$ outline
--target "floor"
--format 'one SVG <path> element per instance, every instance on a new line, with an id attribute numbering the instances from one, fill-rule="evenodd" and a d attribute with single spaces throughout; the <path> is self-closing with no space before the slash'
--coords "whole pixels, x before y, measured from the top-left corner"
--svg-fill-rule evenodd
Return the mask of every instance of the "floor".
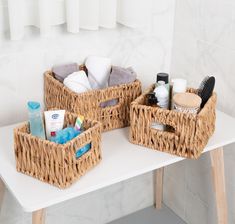
<path id="1" fill-rule="evenodd" d="M 86 207 L 81 209 L 76 207 L 79 204 L 77 200 L 74 199 L 67 202 L 59 204 L 47 209 L 46 219 L 46 223 L 55 223 L 60 224 L 69 223 L 74 224 L 80 223 L 84 224 L 99 223 L 108 223 L 106 222 L 95 221 L 98 216 L 90 217 L 90 209 L 88 212 Z M 132 214 L 111 222 L 108 224 L 187 224 L 167 207 L 163 205 L 163 207 L 161 210 L 157 210 L 153 207 L 149 207 Z M 7 191 L 5 193 L 2 209 L 0 209 L 0 224 L 31 224 L 31 214 L 23 211 L 21 207 L 16 201 L 14 197 Z M 81 197 L 79 201 L 81 200 L 81 203 L 87 203 L 86 199 Z M 97 208 L 98 203 L 94 203 L 94 207 L 91 207 L 93 210 Z M 110 210 L 111 214 L 114 210 Z M 94 197 L 91 198 L 94 199 Z"/>
<path id="2" fill-rule="evenodd" d="M 140 211 L 137 212 L 124 217 L 109 223 L 110 224 L 187 224 L 168 208 L 166 206 L 162 206 L 164 207 L 160 210 L 157 210 L 153 207 L 149 207 Z"/>

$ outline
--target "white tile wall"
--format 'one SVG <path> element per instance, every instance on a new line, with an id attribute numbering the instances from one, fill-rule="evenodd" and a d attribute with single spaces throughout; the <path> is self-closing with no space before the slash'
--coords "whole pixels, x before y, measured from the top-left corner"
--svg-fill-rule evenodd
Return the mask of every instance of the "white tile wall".
<path id="1" fill-rule="evenodd" d="M 3 32 L 6 27 L 7 21 L 3 5 L 0 0 L 0 33 L 2 37 L 0 41 L 0 126 L 7 125 L 27 119 L 26 102 L 29 100 L 35 100 L 43 102 L 43 72 L 51 67 L 52 65 L 74 61 L 81 62 L 90 54 L 107 56 L 112 58 L 113 64 L 124 66 L 132 66 L 138 73 L 144 87 L 155 81 L 155 74 L 160 71 L 170 71 L 170 66 L 171 52 L 173 36 L 174 4 L 174 0 L 154 0 L 155 4 L 154 15 L 151 22 L 147 28 L 142 30 L 133 30 L 120 26 L 113 30 L 103 29 L 93 32 L 87 31 L 83 31 L 76 35 L 67 34 L 62 27 L 55 27 L 51 37 L 47 39 L 40 39 L 37 29 L 26 28 L 26 35 L 23 41 L 11 42 L 7 39 L 8 33 Z M 152 173 L 147 174 L 84 196 L 52 207 L 48 209 L 47 218 L 47 223 L 68 224 L 78 223 L 87 224 L 102 224 L 153 204 Z M 9 224 L 26 224 L 30 223 L 30 214 L 24 213 L 18 204 L 11 195 L 7 192 L 5 196 L 3 208 L 0 214 L 0 223 Z"/>

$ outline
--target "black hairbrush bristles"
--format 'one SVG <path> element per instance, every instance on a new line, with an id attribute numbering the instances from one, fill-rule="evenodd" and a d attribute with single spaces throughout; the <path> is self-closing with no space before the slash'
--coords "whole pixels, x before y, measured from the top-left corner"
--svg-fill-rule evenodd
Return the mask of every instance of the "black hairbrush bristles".
<path id="1" fill-rule="evenodd" d="M 202 81 L 198 89 L 198 95 L 201 96 L 201 92 L 204 87 L 205 84 L 210 77 L 211 76 L 206 76 Z"/>
<path id="2" fill-rule="evenodd" d="M 199 89 L 198 90 L 198 94 L 202 99 L 201 108 L 205 107 L 204 106 L 212 95 L 215 85 L 215 77 L 211 76 L 212 77 L 206 76 L 208 77 L 205 77 L 200 85 Z"/>

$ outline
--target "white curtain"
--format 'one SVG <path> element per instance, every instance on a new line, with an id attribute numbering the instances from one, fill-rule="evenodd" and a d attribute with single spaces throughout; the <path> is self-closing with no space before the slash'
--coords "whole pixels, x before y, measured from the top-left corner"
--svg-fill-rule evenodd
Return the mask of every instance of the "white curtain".
<path id="1" fill-rule="evenodd" d="M 30 25 L 38 27 L 40 30 L 41 35 L 48 35 L 50 32 L 51 26 L 67 23 L 67 31 L 73 33 L 78 33 L 80 29 L 96 30 L 100 27 L 110 28 L 114 28 L 117 22 L 127 26 L 135 28 L 146 25 L 150 18 L 152 13 L 151 11 L 153 0 L 8 0 L 8 10 L 11 40 L 17 40 L 23 38 L 24 34 L 24 27 Z"/>

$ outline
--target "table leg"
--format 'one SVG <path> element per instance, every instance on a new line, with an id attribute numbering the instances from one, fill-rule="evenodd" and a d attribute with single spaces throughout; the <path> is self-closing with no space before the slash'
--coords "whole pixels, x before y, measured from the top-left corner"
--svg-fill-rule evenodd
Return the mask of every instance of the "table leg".
<path id="1" fill-rule="evenodd" d="M 0 177 L 0 212 L 1 210 L 2 205 L 3 201 L 3 200 L 5 189 L 5 185 L 1 179 Z"/>
<path id="2" fill-rule="evenodd" d="M 217 209 L 218 223 L 219 224 L 228 224 L 227 203 L 226 195 L 225 182 L 224 167 L 224 163 L 223 148 L 219 148 L 210 152 L 211 163 L 212 167 L 212 172 L 214 184 L 214 188 L 216 200 Z"/>
<path id="3" fill-rule="evenodd" d="M 43 209 L 33 212 L 32 217 L 32 224 L 44 224 L 45 222 L 45 209 Z"/>
<path id="4" fill-rule="evenodd" d="M 164 168 L 160 168 L 154 171 L 155 181 L 155 205 L 156 209 L 161 209 L 162 207 L 163 190 L 163 178 Z"/>

